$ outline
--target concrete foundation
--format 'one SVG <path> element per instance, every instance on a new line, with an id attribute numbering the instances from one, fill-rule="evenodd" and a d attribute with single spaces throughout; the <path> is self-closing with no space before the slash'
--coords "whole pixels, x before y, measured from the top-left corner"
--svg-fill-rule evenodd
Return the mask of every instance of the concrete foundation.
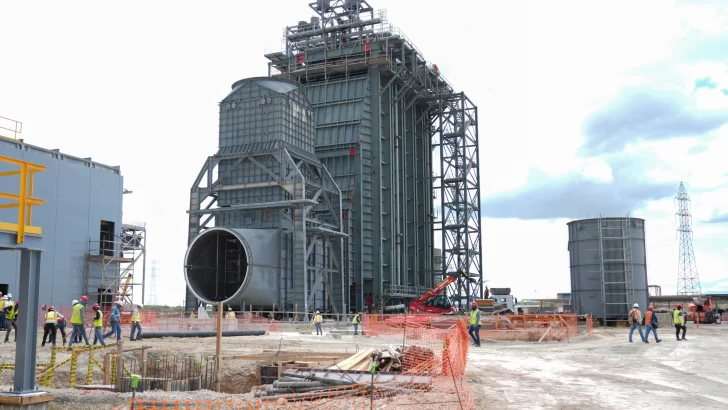
<path id="1" fill-rule="evenodd" d="M 36 391 L 38 392 L 20 393 L 0 393 L 0 410 L 16 410 L 20 409 L 27 410 L 48 410 L 48 403 L 53 399 L 53 395 L 50 393 L 42 391 Z"/>

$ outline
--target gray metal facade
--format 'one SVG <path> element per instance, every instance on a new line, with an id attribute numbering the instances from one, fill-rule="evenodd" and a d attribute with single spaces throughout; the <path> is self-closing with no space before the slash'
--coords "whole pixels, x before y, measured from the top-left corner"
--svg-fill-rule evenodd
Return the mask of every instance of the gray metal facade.
<path id="1" fill-rule="evenodd" d="M 606 322 L 624 320 L 635 302 L 644 310 L 648 305 L 648 290 L 645 239 L 645 221 L 641 219 L 625 217 L 623 218 L 597 218 L 568 222 L 569 236 L 568 250 L 570 255 L 570 269 L 572 300 L 573 309 L 580 314 L 590 313 Z"/>
<path id="2" fill-rule="evenodd" d="M 208 159 L 191 191 L 189 241 L 207 227 L 248 228 L 274 228 L 288 232 L 309 232 L 306 226 L 296 227 L 295 211 L 305 206 L 291 189 L 281 189 L 288 173 L 277 169 L 286 164 L 286 155 L 319 170 L 322 182 L 329 175 L 335 188 L 325 191 L 333 197 L 340 190 L 340 223 L 332 219 L 334 230 L 345 233 L 342 251 L 327 248 L 338 241 L 325 237 L 325 243 L 311 245 L 301 257 L 294 249 L 303 238 L 282 240 L 281 277 L 291 277 L 291 289 L 286 289 L 286 280 L 281 279 L 281 306 L 289 308 L 311 298 L 323 301 L 314 308 L 331 306 L 319 293 L 325 288 L 310 281 L 316 271 L 334 273 L 336 298 L 340 282 L 344 287 L 341 306 L 361 309 L 369 299 L 375 307 L 419 297 L 446 275 L 462 268 L 469 272 L 471 281 L 458 281 L 449 291 L 466 302 L 482 296 L 477 109 L 464 93 L 456 92 L 441 74 L 401 32 L 387 23 L 385 12 L 375 13 L 366 0 L 339 0 L 310 3 L 317 16 L 285 29 L 285 51 L 268 54 L 270 79 L 246 79 L 233 85 L 233 91 L 220 104 L 220 151 Z M 316 265 L 317 247 L 322 255 L 342 255 L 320 267 Z M 442 244 L 441 264 L 434 265 L 435 234 Z M 322 204 L 317 196 L 316 209 L 325 212 L 338 207 L 337 203 Z M 289 84 L 300 84 L 305 94 L 305 104 Z M 194 308 L 196 297 L 187 289 L 187 308 Z M 314 239 L 307 233 L 305 241 Z"/>
<path id="3" fill-rule="evenodd" d="M 316 117 L 316 153 L 334 178 L 342 193 L 349 238 L 347 245 L 346 280 L 352 290 L 350 304 L 361 308 L 369 294 L 376 306 L 390 299 L 409 299 L 418 297 L 449 273 L 464 267 L 474 281 L 458 281 L 449 292 L 467 301 L 482 297 L 477 109 L 464 94 L 455 92 L 436 66 L 427 62 L 418 48 L 396 28 L 387 23 L 385 11 L 376 12 L 365 0 L 338 0 L 310 3 L 317 16 L 286 28 L 284 52 L 267 54 L 271 76 L 295 80 L 305 85 Z M 439 235 L 443 249 L 442 266 L 433 266 L 434 235 Z"/>
<path id="4" fill-rule="evenodd" d="M 73 299 L 78 299 L 84 291 L 85 283 L 84 272 L 90 241 L 99 241 L 101 220 L 113 223 L 117 232 L 121 230 L 123 180 L 119 167 L 106 166 L 92 161 L 67 155 L 55 150 L 44 149 L 18 141 L 2 138 L 0 142 L 0 155 L 44 165 L 48 168 L 35 174 L 33 196 L 45 201 L 43 205 L 33 207 L 32 224 L 43 229 L 41 237 L 33 241 L 33 246 L 42 249 L 39 303 L 68 307 Z M 20 255 L 3 251 L 0 255 L 0 285 L 7 285 L 10 293 L 17 297 L 19 282 Z M 16 194 L 20 191 L 18 176 L 2 176 L 0 180 L 0 191 Z M 17 222 L 17 208 L 0 210 L 0 220 Z M 0 163 L 0 172 L 9 171 L 5 164 Z"/>

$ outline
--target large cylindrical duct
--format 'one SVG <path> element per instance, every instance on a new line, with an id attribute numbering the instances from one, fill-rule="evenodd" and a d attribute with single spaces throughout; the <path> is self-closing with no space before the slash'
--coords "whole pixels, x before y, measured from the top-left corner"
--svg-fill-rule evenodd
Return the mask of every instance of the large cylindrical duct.
<path id="1" fill-rule="evenodd" d="M 279 299 L 279 285 L 278 281 L 280 265 L 278 230 L 262 229 L 235 229 L 216 227 L 203 231 L 190 244 L 185 256 L 185 278 L 187 286 L 197 299 L 206 303 L 214 303 L 219 301 L 237 306 L 242 304 L 263 307 L 268 307 L 277 304 Z"/>

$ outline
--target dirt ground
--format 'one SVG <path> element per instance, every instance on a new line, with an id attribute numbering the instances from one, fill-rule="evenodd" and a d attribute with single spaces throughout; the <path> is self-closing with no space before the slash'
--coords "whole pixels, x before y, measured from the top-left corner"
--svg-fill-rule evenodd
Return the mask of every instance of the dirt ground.
<path id="1" fill-rule="evenodd" d="M 471 379 L 474 392 L 479 399 L 476 408 L 521 409 L 623 409 L 638 408 L 671 409 L 676 408 L 727 409 L 728 402 L 728 325 L 703 325 L 697 330 L 694 324 L 688 326 L 687 341 L 675 341 L 674 328 L 657 329 L 662 341 L 658 345 L 652 339 L 648 345 L 641 342 L 637 333 L 633 338 L 634 343 L 628 343 L 628 329 L 596 328 L 593 337 L 582 336 L 570 342 L 542 343 L 482 343 L 482 347 L 470 349 L 467 376 Z"/>
<path id="2" fill-rule="evenodd" d="M 581 409 L 588 407 L 603 409 L 629 409 L 648 403 L 651 408 L 684 408 L 723 409 L 728 407 L 728 325 L 704 325 L 697 329 L 692 325 L 688 330 L 688 341 L 677 342 L 671 329 L 659 329 L 664 342 L 644 344 L 635 336 L 635 343 L 627 342 L 627 329 L 595 329 L 594 336 L 582 336 L 569 342 L 527 343 L 515 342 L 484 342 L 482 348 L 470 348 L 467 372 L 476 401 L 476 409 L 498 408 L 513 409 Z M 344 336 L 340 340 L 330 336 L 302 335 L 292 329 L 282 334 L 247 337 L 223 338 L 223 350 L 226 355 L 259 353 L 264 349 L 278 349 L 286 351 L 355 352 L 360 349 L 401 343 L 401 338 L 377 338 Z M 191 400 L 222 399 L 234 396 L 238 400 L 251 398 L 250 390 L 257 382 L 257 363 L 237 360 L 224 362 L 222 384 L 226 394 L 207 391 L 189 392 L 145 392 L 135 397 L 159 400 Z M 68 389 L 68 366 L 56 371 L 56 388 L 48 389 L 55 397 L 50 409 L 110 409 L 129 400 L 132 394 Z M 142 344 L 152 347 L 151 353 L 172 352 L 194 356 L 214 354 L 215 338 L 197 339 L 146 339 Z M 14 363 L 14 344 L 9 344 L 0 353 L 0 363 Z M 12 385 L 12 371 L 4 371 L 0 377 L 0 389 L 7 391 Z M 81 357 L 78 367 L 77 384 L 85 384 L 87 361 Z M 38 363 L 48 363 L 50 350 L 38 347 Z M 103 374 L 97 369 L 94 373 L 94 383 L 101 383 Z M 67 357 L 70 353 L 58 352 L 59 361 Z M 126 346 L 140 347 L 136 342 L 125 342 Z"/>

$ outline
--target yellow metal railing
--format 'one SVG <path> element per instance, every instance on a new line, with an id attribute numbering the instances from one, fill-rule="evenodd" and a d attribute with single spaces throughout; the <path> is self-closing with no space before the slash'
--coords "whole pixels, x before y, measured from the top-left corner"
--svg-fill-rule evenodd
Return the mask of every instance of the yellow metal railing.
<path id="1" fill-rule="evenodd" d="M 25 234 L 32 234 L 39 235 L 43 232 L 40 227 L 36 227 L 32 225 L 32 214 L 33 206 L 41 205 L 45 201 L 33 197 L 34 183 L 34 173 L 43 171 L 48 167 L 4 156 L 0 156 L 0 162 L 21 168 L 15 170 L 0 172 L 0 177 L 19 175 L 19 193 L 15 194 L 4 192 L 0 192 L 0 199 L 6 199 L 12 202 L 0 204 L 0 209 L 18 208 L 18 216 L 16 222 L 0 222 L 0 230 L 17 233 L 17 244 L 24 244 Z"/>

